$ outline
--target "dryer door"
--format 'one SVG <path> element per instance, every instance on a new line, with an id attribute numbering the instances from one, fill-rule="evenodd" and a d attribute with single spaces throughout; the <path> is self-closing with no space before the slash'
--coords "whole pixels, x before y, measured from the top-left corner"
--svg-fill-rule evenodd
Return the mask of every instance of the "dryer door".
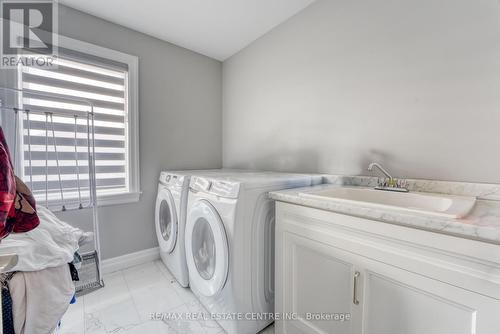
<path id="1" fill-rule="evenodd" d="M 228 243 L 224 226 L 222 221 L 216 209 L 206 200 L 199 200 L 190 208 L 187 219 L 186 226 L 186 253 L 191 287 L 195 289 L 205 296 L 209 297 L 218 293 L 224 286 L 227 278 L 229 261 Z"/>
<path id="2" fill-rule="evenodd" d="M 178 223 L 174 200 L 169 190 L 165 188 L 160 188 L 158 194 L 156 203 L 155 216 L 156 233 L 157 233 L 160 249 L 164 252 L 171 253 L 175 247 L 177 238 Z"/>

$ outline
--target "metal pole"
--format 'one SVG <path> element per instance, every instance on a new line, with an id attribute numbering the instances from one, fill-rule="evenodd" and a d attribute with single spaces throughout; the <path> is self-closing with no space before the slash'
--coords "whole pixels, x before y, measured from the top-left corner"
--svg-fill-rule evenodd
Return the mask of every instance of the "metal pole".
<path id="1" fill-rule="evenodd" d="M 75 126 L 74 129 L 74 141 L 75 161 L 76 166 L 77 182 L 77 186 L 79 202 L 79 209 L 83 209 L 81 193 L 80 175 L 80 171 L 79 167 L 77 145 L 78 147 L 77 140 L 77 122 L 78 116 L 74 115 Z"/>
<path id="2" fill-rule="evenodd" d="M 56 167 L 57 168 L 59 185 L 60 193 L 62 204 L 62 211 L 66 211 L 65 203 L 64 198 L 62 181 L 61 176 L 61 172 L 60 167 L 59 158 L 55 133 L 54 127 L 53 116 L 54 115 L 50 114 L 51 130 L 52 130 L 53 144 L 55 153 Z"/>
<path id="3" fill-rule="evenodd" d="M 29 174 L 30 181 L 30 185 L 33 191 L 33 176 L 32 178 L 33 173 L 32 164 L 31 145 L 31 131 L 30 114 L 29 110 L 26 110 L 27 122 L 28 143 L 28 154 L 29 162 L 30 176 Z"/>
<path id="4" fill-rule="evenodd" d="M 48 147 L 48 113 L 45 113 L 45 154 L 46 158 L 45 163 L 45 199 L 47 209 L 49 207 L 48 198 L 48 162 L 49 158 Z"/>
<path id="5" fill-rule="evenodd" d="M 91 115 L 87 114 L 87 120 L 86 118 L 87 124 L 87 150 L 88 154 L 89 182 L 89 206 L 92 206 L 93 200 L 92 198 L 93 194 L 91 190 L 92 188 L 92 183 L 91 185 L 92 179 L 91 175 L 92 157 L 91 152 L 90 125 L 90 116 Z"/>
<path id="6" fill-rule="evenodd" d="M 93 196 L 92 194 L 93 204 L 93 219 L 95 235 L 94 239 L 95 241 L 96 257 L 99 283 L 102 284 L 101 257 L 100 247 L 99 228 L 98 210 L 97 189 L 96 171 L 96 167 L 95 160 L 96 162 L 95 149 L 95 135 L 94 112 L 93 105 L 91 105 L 91 118 L 92 132 L 91 130 L 92 138 L 92 152 L 91 156 L 92 166 L 92 188 Z"/>
<path id="7" fill-rule="evenodd" d="M 19 133 L 18 135 L 19 129 L 19 118 L 18 120 L 19 115 L 18 111 L 20 111 L 16 108 L 13 108 L 14 112 L 14 139 L 13 152 L 14 150 L 13 157 L 13 165 L 16 166 L 17 164 L 17 145 L 18 139 Z"/>

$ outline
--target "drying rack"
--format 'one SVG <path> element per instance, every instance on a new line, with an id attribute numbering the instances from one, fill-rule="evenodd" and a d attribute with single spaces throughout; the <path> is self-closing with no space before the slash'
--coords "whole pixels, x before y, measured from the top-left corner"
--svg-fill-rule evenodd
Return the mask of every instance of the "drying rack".
<path id="1" fill-rule="evenodd" d="M 53 110 L 47 111 L 46 107 L 39 110 L 32 107 L 28 109 L 23 108 L 22 89 L 0 87 L 0 92 L 16 94 L 16 105 L 4 105 L 0 95 L 0 111 L 13 112 L 14 120 L 14 146 L 12 151 L 14 156 L 13 163 L 18 164 L 17 153 L 23 152 L 25 163 L 21 165 L 22 170 L 28 168 L 28 175 L 23 180 L 33 188 L 33 166 L 30 120 L 33 115 L 41 115 L 44 120 L 45 145 L 45 189 L 44 194 L 39 192 L 34 194 L 38 202 L 47 206 L 52 211 L 59 211 L 92 209 L 92 225 L 94 236 L 94 250 L 82 254 L 82 270 L 86 264 L 88 268 L 93 268 L 92 279 L 76 284 L 76 295 L 82 295 L 105 286 L 102 278 L 97 195 L 94 108 L 93 102 L 82 98 L 62 96 L 55 93 L 30 91 L 29 95 L 45 98 L 51 98 L 70 103 L 75 103 L 87 105 L 89 110 L 81 111 L 59 111 Z M 74 124 L 74 176 L 76 173 L 76 190 L 70 198 L 66 196 L 61 175 L 61 163 L 59 157 L 57 140 L 54 129 L 54 116 L 67 119 L 67 124 Z M 80 177 L 81 168 L 78 147 L 82 147 L 81 140 L 77 135 L 82 132 L 86 133 L 86 149 L 88 164 L 88 186 L 84 186 Z M 55 191 L 49 187 L 49 147 L 55 155 L 58 189 Z M 3 254 L 0 258 L 0 273 L 9 271 L 17 262 L 17 254 Z M 27 149 L 27 155 L 18 146 L 21 140 Z M 20 122 L 27 125 L 27 131 L 21 130 Z M 59 193 L 56 200 L 55 193 Z M 89 196 L 83 196 L 86 192 Z"/>

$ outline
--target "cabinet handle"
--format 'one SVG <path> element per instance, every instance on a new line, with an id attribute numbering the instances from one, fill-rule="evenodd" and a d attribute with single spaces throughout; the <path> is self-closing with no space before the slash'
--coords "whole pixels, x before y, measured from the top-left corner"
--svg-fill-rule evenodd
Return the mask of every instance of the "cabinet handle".
<path id="1" fill-rule="evenodd" d="M 356 271 L 354 274 L 353 281 L 354 282 L 353 287 L 354 285 L 353 292 L 353 304 L 358 305 L 359 303 L 358 297 L 357 294 L 358 279 L 360 275 L 360 272 Z"/>

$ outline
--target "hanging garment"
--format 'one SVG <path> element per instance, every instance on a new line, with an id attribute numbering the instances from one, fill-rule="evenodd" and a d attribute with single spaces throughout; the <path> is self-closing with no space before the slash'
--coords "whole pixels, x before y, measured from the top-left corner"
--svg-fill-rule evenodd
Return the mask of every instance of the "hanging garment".
<path id="1" fill-rule="evenodd" d="M 0 274 L 1 303 L 2 317 L 2 331 L 0 333 L 5 334 L 15 334 L 14 328 L 12 308 L 12 301 L 10 293 L 8 286 L 8 283 L 12 277 L 16 272 L 10 272 L 8 273 L 4 273 Z"/>
<path id="2" fill-rule="evenodd" d="M 68 308 L 75 293 L 74 285 L 70 274 L 68 264 L 61 265 L 63 266 L 30 272 L 17 272 L 12 278 L 9 283 L 10 294 L 12 298 L 14 327 L 16 334 L 48 334 L 53 332 L 56 328 L 60 320 Z"/>
<path id="3" fill-rule="evenodd" d="M 72 263 L 76 269 L 80 269 L 82 265 L 82 261 L 83 261 L 82 257 L 78 251 L 74 253 L 74 257 Z M 80 245 L 81 246 L 82 246 L 81 242 Z"/>
<path id="4" fill-rule="evenodd" d="M 10 270 L 21 271 L 36 271 L 51 267 L 55 267 L 68 264 L 73 261 L 75 252 L 79 249 L 79 241 L 91 239 L 90 235 L 77 228 L 73 227 L 57 218 L 51 211 L 40 205 L 37 209 L 38 216 L 40 220 L 40 225 L 36 228 L 28 232 L 22 233 L 14 233 L 0 242 L 0 253 L 8 254 L 13 253 L 18 255 L 18 263 Z"/>
<path id="5" fill-rule="evenodd" d="M 40 222 L 36 210 L 36 204 L 35 199 L 30 190 L 25 184 L 25 183 L 16 176 L 15 175 L 16 187 L 16 197 L 14 206 L 15 208 L 15 220 L 13 228 L 13 232 L 16 233 L 27 232 L 37 227 Z"/>
<path id="6" fill-rule="evenodd" d="M 0 240 L 4 238 L 12 232 L 17 233 L 30 231 L 39 225 L 39 220 L 36 213 L 36 205 L 34 197 L 29 189 L 19 178 L 15 176 L 9 150 L 7 144 L 2 128 L 0 126 Z"/>
<path id="7" fill-rule="evenodd" d="M 68 264 L 71 276 L 73 281 L 79 281 L 79 277 L 78 272 L 73 263 L 70 263 Z"/>
<path id="8" fill-rule="evenodd" d="M 7 143 L 2 129 L 0 126 L 0 240 L 4 238 L 12 232 L 15 220 L 15 211 L 14 202 L 16 195 L 16 186 L 14 172 Z"/>
<path id="9" fill-rule="evenodd" d="M 15 334 L 14 328 L 12 308 L 12 301 L 10 293 L 8 287 L 1 287 L 2 303 L 2 322 L 3 328 L 2 334 Z"/>

